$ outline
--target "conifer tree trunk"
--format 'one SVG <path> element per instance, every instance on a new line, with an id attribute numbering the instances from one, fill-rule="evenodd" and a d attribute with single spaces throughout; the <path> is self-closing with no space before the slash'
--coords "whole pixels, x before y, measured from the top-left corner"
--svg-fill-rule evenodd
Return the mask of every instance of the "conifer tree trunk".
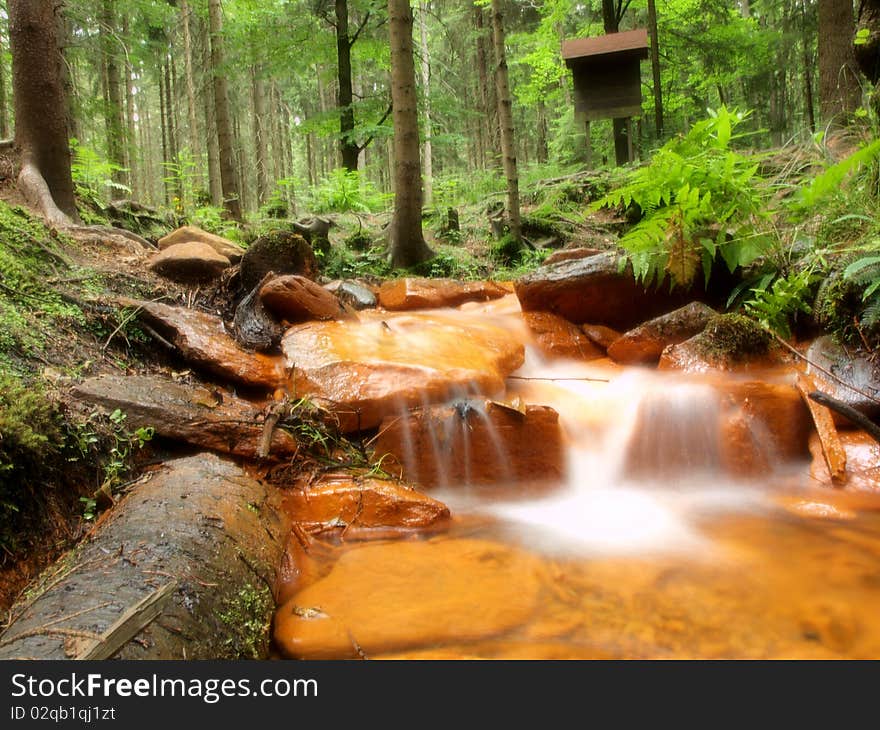
<path id="1" fill-rule="evenodd" d="M 347 0 L 335 0 L 335 13 L 337 48 L 338 105 L 340 116 L 340 138 L 339 147 L 342 166 L 349 171 L 357 171 L 359 148 L 354 138 L 355 119 L 354 121 L 351 54 L 352 43 L 349 32 L 349 13 Z"/>
<path id="2" fill-rule="evenodd" d="M 242 221 L 241 205 L 236 179 L 236 175 L 232 128 L 227 80 L 222 70 L 224 56 L 222 36 L 222 9 L 220 0 L 209 0 L 210 41 L 211 45 L 211 69 L 213 74 L 215 119 L 217 130 L 220 176 L 222 189 L 223 203 L 233 220 Z"/>
<path id="3" fill-rule="evenodd" d="M 648 20 L 651 49 L 651 58 L 653 89 L 655 113 L 655 131 L 657 140 L 661 140 L 664 135 L 663 107 L 661 83 L 657 18 L 655 0 L 647 0 Z"/>
<path id="4" fill-rule="evenodd" d="M 512 102 L 510 93 L 506 57 L 501 0 L 492 0 L 492 19 L 496 64 L 496 84 L 503 165 L 507 182 L 507 212 L 510 235 L 518 242 L 522 242 L 516 149 L 512 109 Z"/>
<path id="5" fill-rule="evenodd" d="M 181 0 L 180 10 L 183 33 L 184 69 L 187 106 L 188 137 L 193 158 L 197 164 L 197 174 L 201 180 L 202 149 L 197 120 L 196 109 L 196 100 L 194 76 L 192 59 L 193 58 L 191 24 L 191 10 L 187 0 Z"/>
<path id="6" fill-rule="evenodd" d="M 222 207 L 223 201 L 222 185 L 220 175 L 219 149 L 215 113 L 213 83 L 212 76 L 202 90 L 205 125 L 205 134 L 207 142 L 207 154 L 209 191 L 212 206 Z M 211 65 L 210 39 L 205 38 L 203 67 L 209 76 Z"/>
<path id="7" fill-rule="evenodd" d="M 433 253 L 424 240 L 422 229 L 422 183 L 420 165 L 417 101 L 413 55 L 413 14 L 408 0 L 388 0 L 389 29 L 391 53 L 391 81 L 394 135 L 394 173 L 395 191 L 394 214 L 389 231 L 391 264 L 396 267 L 410 267 L 431 258 Z"/>
<path id="8" fill-rule="evenodd" d="M 255 155 L 256 196 L 258 207 L 266 202 L 268 195 L 268 176 L 267 163 L 268 151 L 267 138 L 268 134 L 266 114 L 266 100 L 265 83 L 261 76 L 261 70 L 256 66 L 251 66 L 252 84 L 253 130 Z"/>
<path id="9" fill-rule="evenodd" d="M 63 11 L 56 0 L 9 0 L 7 5 L 12 63 L 16 147 L 20 152 L 22 166 L 18 181 L 20 190 L 28 201 L 53 225 L 66 225 L 78 219 L 71 171 L 67 116 L 67 106 L 62 78 L 62 58 L 59 44 L 58 29 L 60 19 L 54 13 Z"/>
<path id="10" fill-rule="evenodd" d="M 121 93 L 121 84 L 116 40 L 114 36 L 116 24 L 111 0 L 103 0 L 101 32 L 102 50 L 106 71 L 107 94 L 106 98 L 105 119 L 108 157 L 110 162 L 118 168 L 112 171 L 112 180 L 118 184 L 124 184 L 125 176 L 125 137 L 123 121 L 123 103 Z"/>
<path id="11" fill-rule="evenodd" d="M 835 126 L 845 126 L 860 103 L 861 94 L 853 46 L 855 24 L 852 0 L 818 0 L 818 40 L 820 115 L 823 123 Z"/>
<path id="12" fill-rule="evenodd" d="M 433 187 L 432 132 L 430 90 L 430 56 L 428 43 L 426 18 L 428 7 L 426 0 L 421 0 L 419 11 L 420 38 L 421 42 L 421 74 L 422 90 L 425 99 L 423 120 L 424 130 L 423 155 L 424 205 L 428 206 L 432 204 Z"/>
<path id="13" fill-rule="evenodd" d="M 9 137 L 8 109 L 7 98 L 7 85 L 5 69 L 5 63 L 0 62 L 0 139 L 5 140 Z M 3 50 L 2 43 L 0 43 L 0 58 L 2 58 Z"/>

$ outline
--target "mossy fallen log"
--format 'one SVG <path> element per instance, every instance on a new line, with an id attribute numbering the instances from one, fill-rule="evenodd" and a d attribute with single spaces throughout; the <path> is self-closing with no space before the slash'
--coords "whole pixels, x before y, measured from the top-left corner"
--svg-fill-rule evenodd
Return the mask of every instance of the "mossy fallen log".
<path id="1" fill-rule="evenodd" d="M 271 502 L 266 488 L 234 464 L 208 453 L 170 461 L 124 498 L 96 528 L 93 535 L 46 572 L 13 609 L 10 627 L 0 636 L 0 659 L 59 659 L 103 655 L 99 647 L 109 642 L 120 643 L 120 631 L 133 635 L 109 656 L 127 659 L 263 658 L 268 655 L 269 627 L 275 603 L 272 593 L 276 568 L 280 566 L 288 528 Z M 142 610 L 154 596 L 151 611 Z"/>

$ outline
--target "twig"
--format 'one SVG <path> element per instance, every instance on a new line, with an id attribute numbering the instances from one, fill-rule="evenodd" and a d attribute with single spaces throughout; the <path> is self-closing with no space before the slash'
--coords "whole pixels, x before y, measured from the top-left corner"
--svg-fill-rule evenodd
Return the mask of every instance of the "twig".
<path id="1" fill-rule="evenodd" d="M 816 391 L 809 394 L 810 399 L 844 416 L 856 425 L 860 426 L 864 430 L 876 441 L 880 444 L 880 427 L 866 416 L 854 408 L 822 392 Z"/>
<path id="2" fill-rule="evenodd" d="M 577 377 L 532 377 L 509 375 L 508 379 L 531 381 L 574 381 L 597 382 L 602 382 L 607 383 L 611 380 L 603 378 Z"/>
<path id="3" fill-rule="evenodd" d="M 132 311 L 132 312 L 122 319 L 120 323 L 111 333 L 104 344 L 101 351 L 105 353 L 108 347 L 115 336 L 119 332 L 142 311 L 142 307 L 138 307 Z"/>

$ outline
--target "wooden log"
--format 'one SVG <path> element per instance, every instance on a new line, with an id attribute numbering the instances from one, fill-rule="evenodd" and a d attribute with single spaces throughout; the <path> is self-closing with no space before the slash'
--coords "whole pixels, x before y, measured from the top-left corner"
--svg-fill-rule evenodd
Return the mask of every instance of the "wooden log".
<path id="1" fill-rule="evenodd" d="M 839 438 L 830 409 L 810 397 L 811 393 L 817 392 L 816 384 L 808 374 L 800 373 L 797 380 L 797 387 L 810 412 L 819 438 L 823 456 L 826 462 L 832 481 L 838 483 L 844 481 L 846 476 L 846 452 Z"/>
<path id="2" fill-rule="evenodd" d="M 840 414 L 865 431 L 876 441 L 880 444 L 880 427 L 870 419 L 859 411 L 852 407 L 820 391 L 816 391 L 809 394 L 810 399 Z"/>

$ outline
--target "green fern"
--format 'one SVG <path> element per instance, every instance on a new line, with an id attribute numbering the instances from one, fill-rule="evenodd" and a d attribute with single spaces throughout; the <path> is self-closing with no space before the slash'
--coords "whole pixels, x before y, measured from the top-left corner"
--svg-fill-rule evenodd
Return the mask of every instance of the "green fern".
<path id="1" fill-rule="evenodd" d="M 706 281 L 719 254 L 731 271 L 752 261 L 764 252 L 771 239 L 761 233 L 760 223 L 766 218 L 766 195 L 759 183 L 757 162 L 728 148 L 731 142 L 741 136 L 734 133 L 736 128 L 748 115 L 722 108 L 694 126 L 684 137 L 671 141 L 658 150 L 650 164 L 629 174 L 626 184 L 597 201 L 591 208 L 639 208 L 643 218 L 619 240 L 638 278 L 647 283 L 660 282 L 668 276 L 674 286 L 690 287 L 701 268 Z"/>

